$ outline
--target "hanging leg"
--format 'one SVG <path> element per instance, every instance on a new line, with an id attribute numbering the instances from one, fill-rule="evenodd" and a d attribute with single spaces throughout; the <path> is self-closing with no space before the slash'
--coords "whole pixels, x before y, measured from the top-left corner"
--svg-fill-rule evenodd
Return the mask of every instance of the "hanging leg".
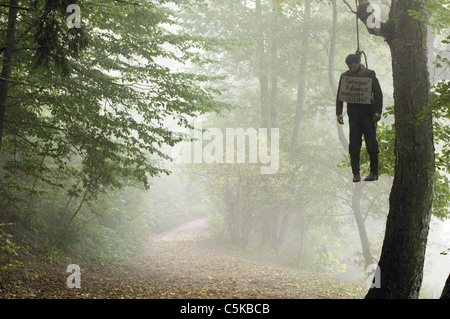
<path id="1" fill-rule="evenodd" d="M 373 114 L 369 113 L 364 115 L 363 124 L 364 137 L 367 151 L 369 155 L 370 161 L 370 175 L 364 181 L 373 181 L 378 179 L 379 154 L 379 148 L 376 136 L 376 123 L 373 122 Z"/>
<path id="2" fill-rule="evenodd" d="M 360 153 L 362 145 L 362 125 L 359 112 L 348 111 L 350 130 L 349 147 L 349 151 L 351 160 L 351 164 L 352 172 L 354 176 L 354 182 L 360 182 Z"/>

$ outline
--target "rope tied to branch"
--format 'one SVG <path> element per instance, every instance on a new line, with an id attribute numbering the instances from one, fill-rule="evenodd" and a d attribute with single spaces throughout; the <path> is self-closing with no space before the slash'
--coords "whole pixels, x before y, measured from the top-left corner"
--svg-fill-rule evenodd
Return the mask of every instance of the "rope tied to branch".
<path id="1" fill-rule="evenodd" d="M 365 59 L 366 67 L 368 68 L 367 56 L 365 52 L 360 50 L 360 45 L 359 28 L 358 9 L 358 0 L 355 0 L 356 10 L 357 11 L 353 10 L 349 3 L 345 0 L 342 1 L 349 7 L 349 8 L 351 12 L 355 14 L 356 18 L 356 39 L 357 49 L 355 54 L 359 56 L 361 60 L 361 55 L 363 54 Z"/>

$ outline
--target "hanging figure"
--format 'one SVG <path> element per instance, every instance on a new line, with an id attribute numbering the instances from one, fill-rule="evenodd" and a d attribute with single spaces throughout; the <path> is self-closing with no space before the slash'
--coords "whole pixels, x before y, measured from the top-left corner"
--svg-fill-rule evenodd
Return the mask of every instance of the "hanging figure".
<path id="1" fill-rule="evenodd" d="M 378 159 L 379 149 L 376 134 L 376 129 L 377 123 L 381 118 L 383 103 L 383 97 L 381 87 L 374 71 L 367 68 L 360 62 L 360 54 L 357 50 L 357 54 L 352 54 L 348 55 L 345 61 L 349 70 L 343 73 L 340 78 L 336 102 L 336 110 L 337 120 L 340 125 L 344 124 L 343 117 L 343 103 L 347 102 L 347 113 L 349 118 L 350 134 L 349 152 L 351 159 L 351 165 L 353 176 L 353 182 L 361 182 L 360 167 L 360 155 L 362 144 L 362 136 L 364 136 L 367 151 L 370 158 L 370 173 L 363 181 L 374 181 L 378 179 Z"/>

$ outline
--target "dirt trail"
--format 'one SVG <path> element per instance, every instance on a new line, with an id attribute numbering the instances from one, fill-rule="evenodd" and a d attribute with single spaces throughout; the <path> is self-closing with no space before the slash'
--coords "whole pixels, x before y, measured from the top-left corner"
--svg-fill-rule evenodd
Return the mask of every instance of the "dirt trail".
<path id="1" fill-rule="evenodd" d="M 150 243 L 171 242 L 190 242 L 194 241 L 201 240 L 206 237 L 207 227 L 208 229 L 207 219 L 198 219 L 186 223 L 173 229 L 159 234 L 150 239 Z"/>
<path id="2" fill-rule="evenodd" d="M 363 290 L 354 289 L 353 286 L 333 281 L 323 276 L 310 274 L 297 269 L 253 261 L 242 257 L 229 255 L 223 251 L 208 248 L 201 243 L 207 236 L 208 225 L 206 219 L 198 219 L 151 238 L 143 254 L 132 265 L 137 273 L 152 277 L 158 296 L 165 298 L 298 298 L 361 298 Z"/>
<path id="3" fill-rule="evenodd" d="M 128 299 L 143 298 L 151 299 L 188 298 L 213 298 L 217 299 L 230 298 L 284 298 L 288 299 L 327 298 L 363 298 L 364 290 L 351 285 L 331 280 L 324 276 L 308 273 L 297 269 L 255 261 L 218 249 L 208 248 L 204 241 L 208 234 L 208 225 L 206 219 L 198 219 L 152 237 L 141 254 L 135 258 L 120 266 L 99 267 L 93 268 L 82 264 L 81 289 L 68 289 L 66 285 L 67 273 L 65 269 L 45 265 L 45 269 L 37 271 L 36 262 L 25 265 L 19 270 L 0 279 L 0 297 L 5 298 L 120 298 Z"/>

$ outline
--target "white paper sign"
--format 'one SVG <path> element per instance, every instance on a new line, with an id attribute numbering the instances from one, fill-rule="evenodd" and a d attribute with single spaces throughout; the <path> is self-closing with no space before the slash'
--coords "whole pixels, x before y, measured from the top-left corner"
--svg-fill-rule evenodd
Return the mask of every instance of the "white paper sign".
<path id="1" fill-rule="evenodd" d="M 372 88 L 372 79 L 367 77 L 357 77 L 343 76 L 342 78 L 339 97 L 339 100 L 343 102 L 361 104 L 371 104 Z"/>

